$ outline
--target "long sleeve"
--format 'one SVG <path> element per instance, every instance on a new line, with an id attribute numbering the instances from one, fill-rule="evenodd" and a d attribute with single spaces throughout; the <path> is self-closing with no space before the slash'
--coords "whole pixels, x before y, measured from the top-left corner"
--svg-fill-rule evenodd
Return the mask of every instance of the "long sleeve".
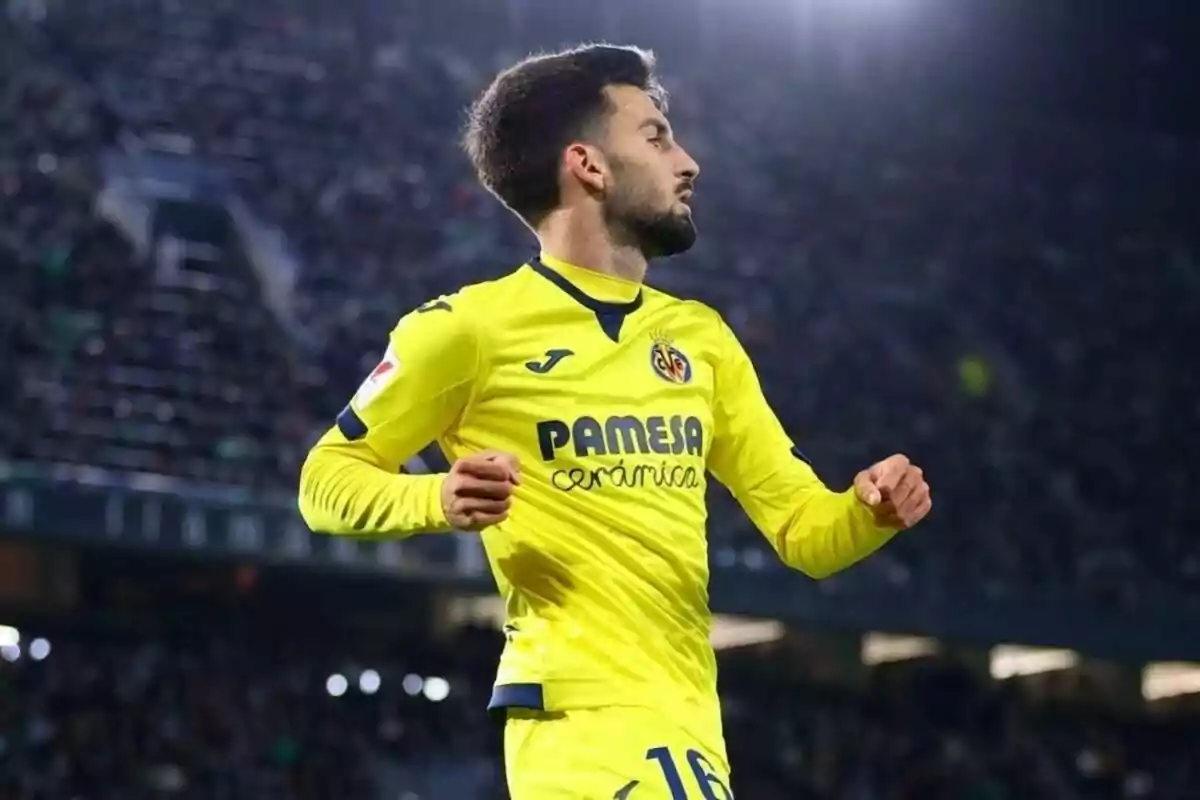
<path id="1" fill-rule="evenodd" d="M 710 470 L 730 491 L 787 565 L 815 578 L 826 577 L 856 563 L 882 547 L 897 531 L 876 526 L 870 511 L 857 500 L 852 491 L 835 492 L 826 487 L 796 449 L 767 402 L 751 362 L 732 331 L 722 321 L 720 354 L 716 369 L 714 409 L 714 442 L 708 465 Z"/>
<path id="2" fill-rule="evenodd" d="M 479 338 L 469 314 L 459 308 L 456 297 L 431 302 L 403 318 L 392 332 L 385 357 L 366 380 L 330 430 L 314 446 L 301 470 L 299 504 L 302 517 L 313 530 L 324 533 L 403 536 L 421 532 L 449 530 L 439 496 L 444 475 L 399 475 L 401 464 L 449 430 L 469 401 L 481 360 Z"/>

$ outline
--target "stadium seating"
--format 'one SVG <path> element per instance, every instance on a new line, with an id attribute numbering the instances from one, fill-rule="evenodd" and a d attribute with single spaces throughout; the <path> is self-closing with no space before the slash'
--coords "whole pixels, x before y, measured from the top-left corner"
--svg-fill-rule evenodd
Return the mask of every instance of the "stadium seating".
<path id="1" fill-rule="evenodd" d="M 773 403 L 803 450 L 832 484 L 891 451 L 908 451 L 926 467 L 939 499 L 930 524 L 857 571 L 859 583 L 994 594 L 1066 591 L 1126 607 L 1178 594 L 1197 603 L 1200 559 L 1185 475 L 1196 454 L 1197 382 L 1186 343 L 1196 339 L 1198 153 L 1170 138 L 943 104 L 914 90 L 902 101 L 862 80 L 850 91 L 739 83 L 738 72 L 697 56 L 666 63 L 679 133 L 704 165 L 695 208 L 704 235 L 695 253 L 655 269 L 654 283 L 718 306 L 748 344 Z M 43 25 L 4 27 L 6 104 L 24 123 L 1 134 L 5 165 L 6 271 L 4 374 L 15 389 L 0 423 L 6 448 L 17 457 L 74 461 L 271 488 L 293 487 L 299 459 L 373 362 L 394 319 L 427 297 L 507 269 L 530 252 L 529 237 L 474 185 L 455 143 L 461 108 L 515 41 L 500 19 L 490 38 L 478 30 L 423 34 L 430 21 L 396 9 L 389 25 L 377 25 L 374 5 L 293 2 L 188 4 L 138 0 L 105 0 L 56 10 Z M 89 217 L 88 192 L 98 188 L 94 161 L 115 126 L 142 135 L 183 135 L 203 157 L 224 163 L 258 213 L 282 226 L 303 261 L 295 307 L 313 348 L 296 360 L 247 285 L 187 293 L 163 290 L 104 225 Z M 752 568 L 772 566 L 764 542 L 718 492 L 711 525 L 716 557 Z"/>
<path id="2" fill-rule="evenodd" d="M 936 604 L 969 592 L 991 596 L 1068 595 L 1123 609 L 1153 602 L 1200 606 L 1200 542 L 1189 480 L 1200 451 L 1200 384 L 1193 343 L 1200 340 L 1200 151 L 1181 139 L 946 100 L 861 70 L 826 69 L 827 86 L 747 78 L 740 60 L 693 42 L 663 52 L 676 129 L 703 166 L 694 205 L 703 238 L 691 255 L 654 267 L 654 284 L 716 305 L 748 345 L 770 398 L 800 446 L 832 484 L 891 451 L 906 451 L 924 465 L 938 501 L 930 522 L 832 584 L 838 589 L 904 588 Z M 95 0 L 48 5 L 45 19 L 24 19 L 39 3 L 9 3 L 0 34 L 0 458 L 90 466 L 265 490 L 294 490 L 300 459 L 379 355 L 387 330 L 402 313 L 432 296 L 510 268 L 531 252 L 530 237 L 475 185 L 455 143 L 462 108 L 496 66 L 534 44 L 584 37 L 585 23 L 506 16 L 501 3 L 443 0 L 436 4 L 309 0 Z M 368 797 L 482 800 L 503 797 L 495 734 L 482 711 L 496 651 L 492 633 L 475 632 L 368 663 L 293 641 L 56 635 L 47 659 L 0 650 L 0 798 L 130 797 L 293 798 Z M 1036 704 L 1012 686 L 982 685 L 946 665 L 874 674 L 859 690 L 832 689 L 769 673 L 753 653 L 722 660 L 722 691 L 738 796 L 761 800 L 1196 798 L 1195 724 L 1109 717 L 1086 709 Z M 172 281 L 96 209 L 104 155 L 130 137 L 171 142 L 227 171 L 254 212 L 285 230 L 302 266 L 294 308 L 305 334 L 298 341 L 263 304 L 253 272 L 234 254 L 222 254 L 206 280 Z M 714 563 L 757 571 L 775 566 L 766 544 L 719 491 L 709 525 Z M 407 675 L 448 676 L 451 695 L 436 704 Z M 367 666 L 382 675 L 378 694 L 358 688 Z M 330 675 L 347 677 L 345 696 L 330 697 Z"/>
<path id="3" fill-rule="evenodd" d="M 27 636 L 25 652 L 10 664 L 11 649 L 0 650 L 0 796 L 22 798 L 163 796 L 234 798 L 420 797 L 429 800 L 490 800 L 504 797 L 496 730 L 482 711 L 498 638 L 493 632 L 470 631 L 440 643 L 413 641 L 408 653 L 368 662 L 313 641 L 280 640 L 261 632 L 252 639 L 123 637 L 74 634 L 50 637 L 48 657 Z M 982 686 L 959 669 L 942 664 L 877 671 L 867 686 L 855 690 L 797 682 L 752 652 L 723 658 L 722 669 L 727 725 L 737 791 L 756 800 L 919 798 L 929 797 L 1184 800 L 1194 796 L 1198 765 L 1187 753 L 1200 731 L 1185 721 L 1111 717 L 1085 708 L 1032 703 L 1012 686 Z"/>

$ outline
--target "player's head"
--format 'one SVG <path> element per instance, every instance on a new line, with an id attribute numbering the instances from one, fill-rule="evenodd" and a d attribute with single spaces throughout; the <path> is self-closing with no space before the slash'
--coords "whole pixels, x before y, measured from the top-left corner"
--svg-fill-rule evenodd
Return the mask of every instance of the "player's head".
<path id="1" fill-rule="evenodd" d="M 654 55 L 638 48 L 597 44 L 530 57 L 500 73 L 472 106 L 463 143 L 483 185 L 536 231 L 557 209 L 590 208 L 602 217 L 611 236 L 620 244 L 636 246 L 649 258 L 685 252 L 695 241 L 696 233 L 687 201 L 699 167 L 675 140 L 666 116 L 667 97 L 654 72 Z"/>

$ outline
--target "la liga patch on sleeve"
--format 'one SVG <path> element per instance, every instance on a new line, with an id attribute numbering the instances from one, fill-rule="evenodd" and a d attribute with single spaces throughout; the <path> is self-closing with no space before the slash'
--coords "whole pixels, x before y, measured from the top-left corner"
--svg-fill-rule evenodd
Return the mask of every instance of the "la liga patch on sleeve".
<path id="1" fill-rule="evenodd" d="M 390 345 L 382 359 L 360 386 L 353 398 L 352 405 L 357 409 L 363 409 L 378 397 L 395 379 L 399 370 L 399 362 Z"/>

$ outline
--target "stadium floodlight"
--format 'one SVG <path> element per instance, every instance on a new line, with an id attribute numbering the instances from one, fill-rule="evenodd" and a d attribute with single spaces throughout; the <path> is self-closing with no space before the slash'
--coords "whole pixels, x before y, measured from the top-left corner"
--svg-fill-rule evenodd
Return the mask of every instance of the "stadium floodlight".
<path id="1" fill-rule="evenodd" d="M 1183 662 L 1154 662 L 1145 666 L 1142 673 L 1142 694 L 1145 700 L 1149 702 L 1190 694 L 1200 694 L 1200 664 Z"/>
<path id="2" fill-rule="evenodd" d="M 18 629 L 14 627 L 5 625 L 0 625 L 0 646 L 8 646 L 20 644 L 20 633 Z"/>
<path id="3" fill-rule="evenodd" d="M 833 2 L 822 2 L 818 0 L 803 0 L 804 4 L 810 6 L 809 13 L 823 13 L 827 14 L 838 13 L 852 19 L 877 20 L 884 14 L 901 14 L 912 15 L 917 9 L 917 3 L 912 0 L 837 0 Z M 817 2 L 821 3 L 819 8 L 813 7 Z"/>
<path id="4" fill-rule="evenodd" d="M 444 678 L 433 676 L 425 679 L 424 686 L 424 694 L 427 699 L 432 702 L 440 702 L 444 700 L 449 696 L 450 690 L 449 682 Z"/>
<path id="5" fill-rule="evenodd" d="M 893 634 L 878 632 L 868 632 L 863 636 L 861 646 L 861 659 L 864 665 L 873 666 L 885 663 L 911 660 L 928 657 L 936 654 L 940 649 L 937 641 L 926 637 Z"/>
<path id="6" fill-rule="evenodd" d="M 345 676 L 338 674 L 333 674 L 326 680 L 326 690 L 329 695 L 333 697 L 340 697 L 344 695 L 348 688 L 348 681 Z"/>
<path id="7" fill-rule="evenodd" d="M 48 640 L 44 638 L 37 638 L 30 643 L 28 651 L 30 658 L 36 661 L 41 661 L 48 657 L 51 651 L 51 646 Z"/>
<path id="8" fill-rule="evenodd" d="M 1043 648 L 1007 644 L 997 646 L 992 649 L 990 657 L 990 673 L 993 679 L 1000 680 L 1074 668 L 1079 662 L 1079 655 L 1072 650 Z"/>
<path id="9" fill-rule="evenodd" d="M 780 639 L 784 636 L 786 630 L 784 624 L 776 620 L 751 618 L 728 615 L 714 615 L 710 632 L 710 644 L 716 650 L 720 650 L 762 644 Z"/>
<path id="10" fill-rule="evenodd" d="M 372 695 L 378 691 L 381 685 L 381 678 L 378 672 L 372 669 L 367 669 L 362 672 L 359 677 L 359 689 L 363 694 Z"/>
<path id="11" fill-rule="evenodd" d="M 419 675 L 413 674 L 407 674 L 402 681 L 402 687 L 406 694 L 414 697 L 422 693 L 424 685 L 424 681 Z"/>

